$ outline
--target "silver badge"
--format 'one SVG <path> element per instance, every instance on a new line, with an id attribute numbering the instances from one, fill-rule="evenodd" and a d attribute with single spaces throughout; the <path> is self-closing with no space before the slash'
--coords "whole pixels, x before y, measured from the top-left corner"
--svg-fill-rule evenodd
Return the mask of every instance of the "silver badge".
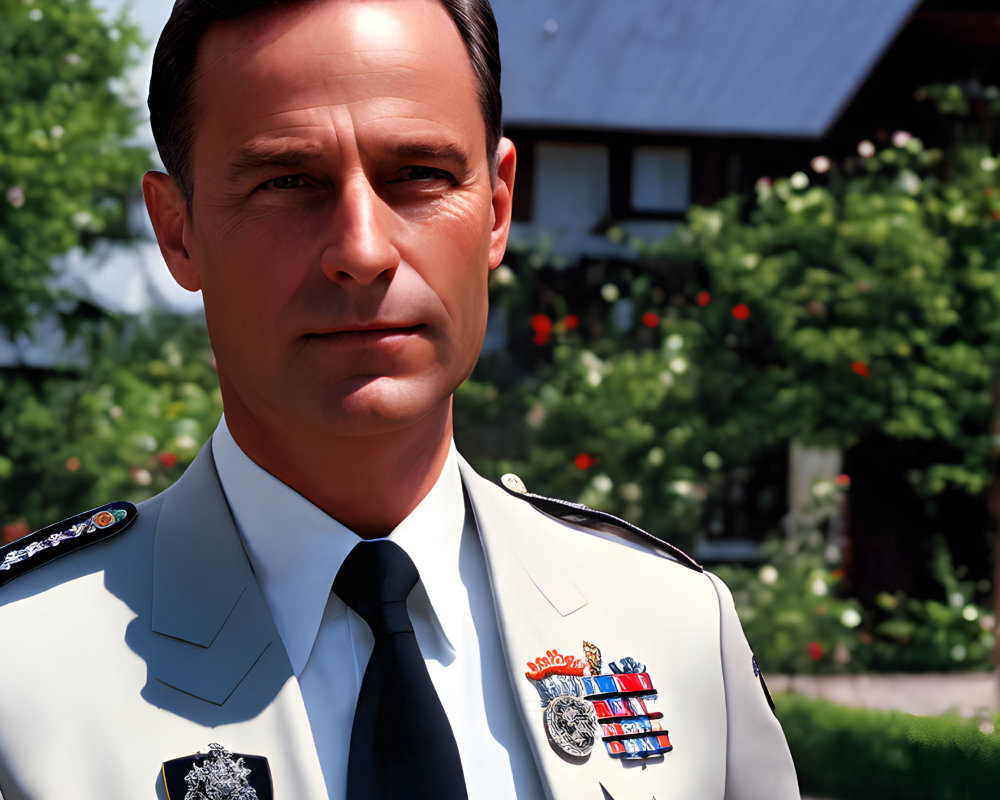
<path id="1" fill-rule="evenodd" d="M 233 759 L 233 754 L 219 744 L 213 743 L 209 745 L 210 753 L 205 756 L 196 756 L 194 765 L 184 778 L 189 788 L 183 800 L 259 800 L 256 792 L 249 784 L 248 778 L 251 771 L 245 767 L 243 757 Z M 196 764 L 198 758 L 206 759 L 200 765 Z"/>
<path id="2" fill-rule="evenodd" d="M 595 732 L 598 724 L 597 716 L 592 704 L 576 696 L 570 695 L 561 695 L 549 701 L 544 710 L 544 717 L 546 732 L 552 742 L 569 755 L 577 757 L 583 757 L 589 755 L 593 748 L 596 738 Z"/>

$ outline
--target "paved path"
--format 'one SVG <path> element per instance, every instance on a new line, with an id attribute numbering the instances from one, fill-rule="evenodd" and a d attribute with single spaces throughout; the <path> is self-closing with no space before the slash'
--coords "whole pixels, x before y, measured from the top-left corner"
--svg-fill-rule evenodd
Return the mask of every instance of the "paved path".
<path id="1" fill-rule="evenodd" d="M 962 717 L 973 717 L 988 711 L 991 715 L 1000 708 L 998 693 L 998 679 L 993 673 L 955 673 L 951 674 L 870 674 L 839 676 L 766 675 L 768 686 L 773 691 L 793 691 L 809 696 L 822 697 L 847 706 L 881 709 L 895 709 L 922 716 L 938 715 L 950 711 L 957 711 Z"/>

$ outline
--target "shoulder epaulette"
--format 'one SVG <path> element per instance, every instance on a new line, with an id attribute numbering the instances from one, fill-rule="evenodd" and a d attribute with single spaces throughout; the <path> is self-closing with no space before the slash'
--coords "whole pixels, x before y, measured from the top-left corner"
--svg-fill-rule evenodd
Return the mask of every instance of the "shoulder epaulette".
<path id="1" fill-rule="evenodd" d="M 0 586 L 18 576 L 52 561 L 61 556 L 119 533 L 129 526 L 137 518 L 137 508 L 129 502 L 118 501 L 97 508 L 48 526 L 8 544 L 0 547 Z"/>
<path id="2" fill-rule="evenodd" d="M 508 473 L 502 476 L 501 485 L 511 495 L 526 500 L 541 511 L 553 517 L 585 527 L 596 528 L 609 525 L 623 530 L 664 550 L 680 564 L 698 572 L 704 572 L 704 568 L 680 549 L 631 523 L 606 512 L 600 511 L 581 504 L 560 499 L 547 497 L 529 492 L 521 479 L 516 475 Z"/>

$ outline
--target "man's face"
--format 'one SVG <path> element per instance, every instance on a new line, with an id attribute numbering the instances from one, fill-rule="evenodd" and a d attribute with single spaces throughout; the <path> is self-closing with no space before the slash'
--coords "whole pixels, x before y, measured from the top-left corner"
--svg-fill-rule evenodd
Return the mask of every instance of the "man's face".
<path id="1" fill-rule="evenodd" d="M 262 12 L 211 26 L 200 46 L 197 69 L 192 157 L 193 200 L 191 215 L 174 203 L 172 214 L 161 211 L 158 238 L 174 276 L 188 289 L 201 288 L 228 416 L 279 430 L 288 423 L 336 435 L 383 433 L 426 421 L 447 419 L 451 393 L 469 374 L 479 353 L 486 323 L 488 270 L 499 264 L 506 242 L 515 157 L 508 141 L 500 142 L 500 178 L 492 182 L 475 79 L 461 37 L 438 0 L 328 0 L 277 11 Z M 176 246 L 164 245 L 167 230 L 176 232 Z"/>

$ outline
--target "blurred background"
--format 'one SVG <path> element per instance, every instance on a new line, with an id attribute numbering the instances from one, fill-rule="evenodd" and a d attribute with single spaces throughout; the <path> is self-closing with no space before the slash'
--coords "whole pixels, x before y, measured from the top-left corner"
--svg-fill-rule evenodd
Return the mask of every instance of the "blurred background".
<path id="1" fill-rule="evenodd" d="M 966 798 L 991 796 L 1000 754 L 995 646 L 1000 421 L 1000 9 L 984 0 L 494 0 L 504 60 L 505 129 L 519 153 L 514 230 L 505 263 L 491 275 L 492 310 L 483 359 L 456 399 L 456 438 L 462 452 L 489 478 L 516 471 L 533 491 L 577 500 L 627 518 L 685 549 L 729 582 L 754 651 L 768 678 L 807 793 L 832 798 Z M 157 163 L 143 105 L 151 46 L 170 9 L 166 0 L 0 0 L 0 524 L 5 541 L 111 499 L 141 500 L 172 484 L 213 430 L 222 409 L 198 297 L 176 288 L 163 267 L 142 206 L 138 177 Z"/>

